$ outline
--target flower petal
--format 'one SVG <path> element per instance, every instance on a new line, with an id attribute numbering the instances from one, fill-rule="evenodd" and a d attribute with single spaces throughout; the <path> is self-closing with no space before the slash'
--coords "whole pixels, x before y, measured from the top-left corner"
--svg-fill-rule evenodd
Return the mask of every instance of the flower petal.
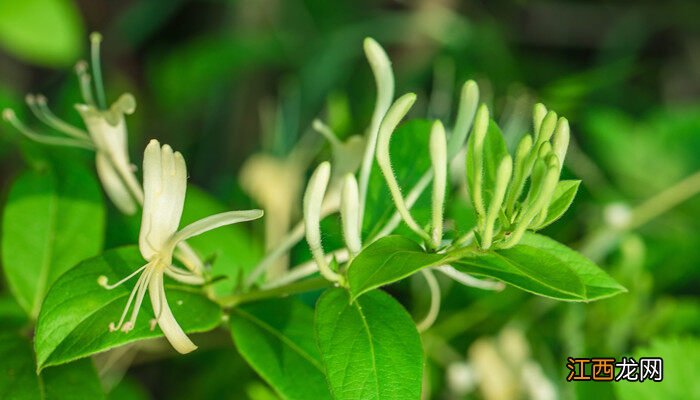
<path id="1" fill-rule="evenodd" d="M 196 221 L 188 225 L 176 233 L 173 239 L 173 243 L 175 244 L 213 229 L 226 225 L 257 219 L 263 216 L 263 210 L 246 210 L 244 211 L 233 211 L 216 214 Z"/>
<path id="2" fill-rule="evenodd" d="M 176 231 L 180 221 L 185 200 L 187 172 L 184 159 L 179 152 L 173 152 L 170 146 L 166 145 L 160 146 L 158 141 L 152 140 L 147 147 L 144 154 L 143 170 L 144 176 L 144 204 L 139 244 L 142 255 L 148 260 L 155 254 L 164 249 L 169 240 Z"/>
<path id="3" fill-rule="evenodd" d="M 197 347 L 184 332 L 175 319 L 168 304 L 163 285 L 163 271 L 157 270 L 151 277 L 149 283 L 149 293 L 155 316 L 158 324 L 165 336 L 175 350 L 182 354 L 186 354 L 197 349 Z"/>
<path id="4" fill-rule="evenodd" d="M 103 152 L 98 151 L 96 157 L 96 166 L 97 172 L 103 187 L 107 195 L 119 210 L 125 214 L 132 215 L 136 212 L 137 207 L 134 199 L 113 167 Z"/>

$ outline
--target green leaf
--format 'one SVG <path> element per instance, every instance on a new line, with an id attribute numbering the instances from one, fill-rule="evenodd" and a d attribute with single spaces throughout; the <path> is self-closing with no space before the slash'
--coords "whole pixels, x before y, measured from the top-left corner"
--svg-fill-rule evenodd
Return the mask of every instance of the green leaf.
<path id="1" fill-rule="evenodd" d="M 353 259 L 348 269 L 348 281 L 352 301 L 364 293 L 379 287 L 402 279 L 426 267 L 442 265 L 447 258 L 444 254 L 427 253 L 416 243 L 409 239 L 395 235 L 381 238 L 365 248 Z"/>
<path id="2" fill-rule="evenodd" d="M 80 55 L 86 40 L 83 24 L 76 6 L 71 0 L 24 0 L 20 1 L 0 1 L 0 44 L 9 52 L 23 60 L 47 66 L 64 66 L 74 63 Z"/>
<path id="3" fill-rule="evenodd" d="M 490 202 L 496 186 L 496 178 L 498 167 L 501 161 L 508 153 L 504 139 L 500 129 L 494 120 L 490 120 L 483 146 L 483 160 L 482 183 L 480 188 L 474 188 L 474 176 L 476 169 L 474 154 L 473 134 L 468 140 L 466 173 L 470 196 L 473 205 L 474 201 L 472 193 L 476 190 L 481 190 L 483 197 L 483 202 L 486 207 Z"/>
<path id="4" fill-rule="evenodd" d="M 612 296 L 627 290 L 592 262 L 570 248 L 544 236 L 526 232 L 520 244 L 512 248 L 486 252 L 471 250 L 452 265 L 461 271 L 472 274 L 496 278 L 521 289 L 539 295 L 565 301 L 590 301 Z"/>
<path id="5" fill-rule="evenodd" d="M 128 333 L 108 331 L 109 324 L 119 319 L 128 297 L 136 282 L 137 277 L 110 291 L 97 284 L 98 276 L 105 275 L 111 283 L 118 281 L 145 263 L 136 246 L 109 250 L 100 256 L 85 261 L 61 276 L 52 287 L 46 297 L 38 320 L 35 337 L 38 369 L 61 364 L 143 339 L 162 337 L 160 329 L 151 330 L 148 321 L 154 318 L 153 310 L 147 298 L 144 302 L 134 329 Z M 222 315 L 219 307 L 193 288 L 171 285 L 166 282 L 167 299 L 176 319 L 187 333 L 208 331 L 219 326 Z"/>
<path id="6" fill-rule="evenodd" d="M 40 375 L 36 374 L 35 365 L 30 341 L 18 335 L 5 332 L 0 335 L 0 357 L 3 361 L 0 370 L 0 398 L 6 399 L 39 400 L 58 399 L 62 400 L 77 399 L 103 399 L 104 395 L 96 372 L 90 360 L 83 360 L 48 370 Z"/>
<path id="7" fill-rule="evenodd" d="M 528 232 L 522 238 L 520 245 L 530 246 L 535 249 L 544 257 L 552 257 L 560 260 L 573 270 L 583 283 L 585 287 L 585 297 L 587 301 L 597 300 L 613 296 L 627 291 L 627 289 L 621 285 L 593 262 L 574 250 L 546 236 Z"/>
<path id="8" fill-rule="evenodd" d="M 214 276 L 223 275 L 228 278 L 213 284 L 214 291 L 218 294 L 230 294 L 237 286 L 240 278 L 252 269 L 260 259 L 264 252 L 262 244 L 250 232 L 251 222 L 243 224 L 227 225 L 192 238 L 187 241 L 203 260 L 213 260 L 211 271 Z M 190 185 L 187 190 L 187 196 L 180 226 L 183 227 L 199 219 L 218 213 L 232 210 L 233 209 L 222 204 L 216 199 L 202 190 Z"/>
<path id="9" fill-rule="evenodd" d="M 331 397 L 327 386 L 324 372 L 319 353 L 315 343 L 313 327 L 313 310 L 295 299 L 276 299 L 268 301 L 248 304 L 236 308 L 232 311 L 230 325 L 234 341 L 240 353 L 246 360 L 284 399 L 326 399 Z"/>
<path id="10" fill-rule="evenodd" d="M 613 385 L 617 396 L 622 400 L 688 399 L 700 399 L 700 383 L 697 379 L 697 367 L 700 363 L 700 339 L 693 337 L 685 338 L 672 338 L 656 339 L 648 346 L 636 349 L 634 353 L 634 359 L 638 363 L 641 357 L 661 357 L 663 361 L 663 380 L 659 382 L 646 380 L 642 382 L 619 381 Z"/>
<path id="11" fill-rule="evenodd" d="M 105 211 L 98 183 L 92 174 L 78 164 L 66 163 L 54 169 L 31 170 L 23 173 L 12 185 L 4 211 L 2 230 L 2 260 L 9 287 L 19 304 L 34 319 L 39 313 L 41 302 L 50 286 L 60 275 L 80 261 L 98 254 L 101 250 L 104 234 Z"/>
<path id="12" fill-rule="evenodd" d="M 338 288 L 327 290 L 318 301 L 315 322 L 318 342 L 328 381 L 335 399 L 344 400 L 349 399 L 404 400 L 419 399 L 421 394 L 423 363 L 423 355 L 420 337 L 412 320 L 403 307 L 390 296 L 380 291 L 371 291 L 351 304 L 349 293 L 343 289 Z"/>
<path id="13" fill-rule="evenodd" d="M 413 119 L 398 127 L 392 136 L 390 144 L 392 168 L 405 198 L 424 173 L 430 169 L 429 146 L 429 137 L 433 121 L 419 119 Z M 370 238 L 376 235 L 384 226 L 396 211 L 395 206 L 381 171 L 376 163 L 374 163 L 368 185 L 365 213 L 363 220 L 363 238 Z M 421 226 L 430 221 L 430 189 L 428 188 L 411 209 L 411 213 Z M 415 234 L 406 228 L 406 232 L 411 232 L 410 236 Z"/>
<path id="14" fill-rule="evenodd" d="M 558 183 L 548 208 L 546 219 L 543 223 L 536 227 L 537 230 L 542 229 L 559 219 L 568 209 L 572 203 L 576 195 L 581 182 L 580 180 L 563 180 Z"/>

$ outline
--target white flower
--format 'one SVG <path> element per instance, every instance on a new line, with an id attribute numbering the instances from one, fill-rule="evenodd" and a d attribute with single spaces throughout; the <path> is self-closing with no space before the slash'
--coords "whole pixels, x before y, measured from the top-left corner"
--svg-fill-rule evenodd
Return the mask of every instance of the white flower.
<path id="1" fill-rule="evenodd" d="M 101 110 L 90 104 L 79 104 L 75 106 L 82 118 L 87 128 L 92 142 L 96 150 L 96 169 L 105 191 L 114 204 L 123 212 L 128 215 L 134 214 L 137 209 L 137 203 L 143 202 L 143 193 L 133 172 L 128 153 L 127 131 L 124 115 L 133 113 L 136 105 L 134 98 L 129 94 L 124 94 L 107 110 Z"/>
<path id="2" fill-rule="evenodd" d="M 110 290 L 140 273 L 140 276 L 128 299 L 126 306 L 117 324 L 110 324 L 110 331 L 120 330 L 127 332 L 133 329 L 146 291 L 148 290 L 155 317 L 151 322 L 151 330 L 157 324 L 171 344 L 178 352 L 185 354 L 198 348 L 186 335 L 175 319 L 168 304 L 164 289 L 163 276 L 165 274 L 178 281 L 190 284 L 204 284 L 203 278 L 195 272 L 174 266 L 172 262 L 175 247 L 184 240 L 221 226 L 260 218 L 264 213 L 260 210 L 236 211 L 222 213 L 210 216 L 195 222 L 178 231 L 185 198 L 187 173 L 185 161 L 179 152 L 174 152 L 168 144 L 161 147 L 158 141 L 152 140 L 146 148 L 144 155 L 143 169 L 144 179 L 144 207 L 139 242 L 140 251 L 147 263 L 127 277 L 113 285 L 108 285 L 106 277 L 100 276 L 99 283 Z M 131 308 L 132 310 L 129 320 L 125 319 Z"/>

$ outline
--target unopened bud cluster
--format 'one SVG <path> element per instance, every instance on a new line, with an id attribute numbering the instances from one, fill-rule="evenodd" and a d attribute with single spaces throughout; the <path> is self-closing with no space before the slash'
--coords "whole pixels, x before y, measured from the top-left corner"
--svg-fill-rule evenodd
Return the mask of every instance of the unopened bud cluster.
<path id="1" fill-rule="evenodd" d="M 482 105 L 477 112 L 471 137 L 468 146 L 467 172 L 471 199 L 477 215 L 476 237 L 482 249 L 512 247 L 518 244 L 526 230 L 536 230 L 542 228 L 546 220 L 549 208 L 558 183 L 570 136 L 568 121 L 564 118 L 559 118 L 555 112 L 549 111 L 540 103 L 534 107 L 533 117 L 534 135 L 527 134 L 520 141 L 513 156 L 507 153 L 501 133 L 490 124 L 488 108 Z"/>

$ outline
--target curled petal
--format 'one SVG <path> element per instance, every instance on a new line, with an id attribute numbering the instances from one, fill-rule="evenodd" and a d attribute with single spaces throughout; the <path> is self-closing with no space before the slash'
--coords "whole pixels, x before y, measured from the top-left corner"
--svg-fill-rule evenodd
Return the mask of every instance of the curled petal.
<path id="1" fill-rule="evenodd" d="M 175 319 L 168 304 L 163 285 L 163 271 L 155 271 L 149 282 L 149 293 L 157 323 L 165 336 L 175 350 L 182 354 L 186 354 L 197 349 L 197 347 L 184 332 Z"/>
<path id="2" fill-rule="evenodd" d="M 136 212 L 137 207 L 134 199 L 122 180 L 109 161 L 104 153 L 98 151 L 96 157 L 96 167 L 99 178 L 105 191 L 110 199 L 121 212 L 128 215 L 132 215 Z"/>
<path id="3" fill-rule="evenodd" d="M 189 238 L 193 237 L 222 226 L 258 219 L 263 216 L 263 210 L 246 210 L 244 211 L 233 211 L 216 214 L 199 220 L 188 225 L 176 233 L 173 238 L 173 243 L 178 243 Z"/>

